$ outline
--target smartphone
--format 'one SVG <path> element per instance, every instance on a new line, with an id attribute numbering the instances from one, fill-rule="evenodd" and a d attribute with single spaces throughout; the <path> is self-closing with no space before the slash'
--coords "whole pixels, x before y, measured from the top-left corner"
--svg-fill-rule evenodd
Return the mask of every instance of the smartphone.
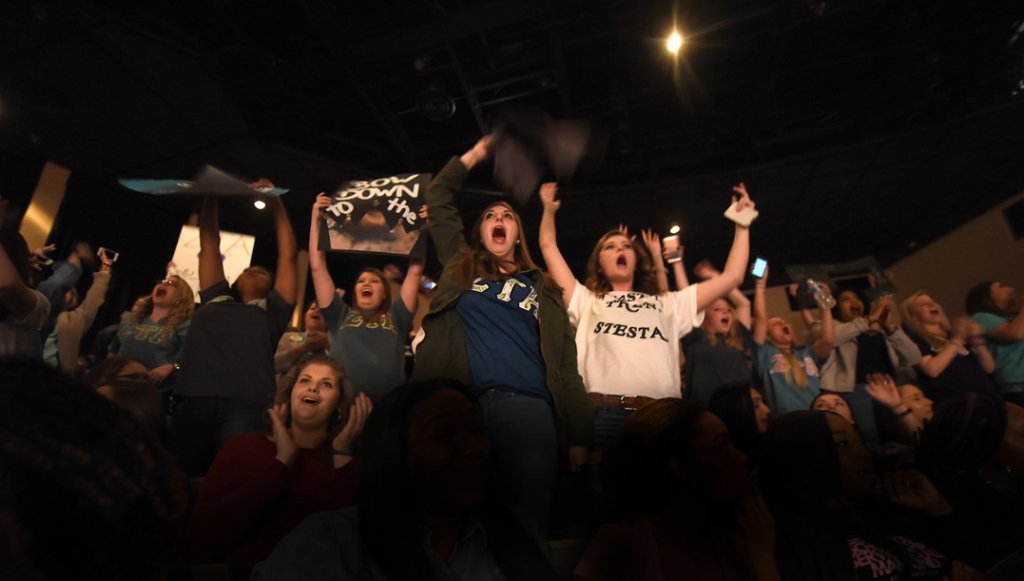
<path id="1" fill-rule="evenodd" d="M 119 256 L 119 253 L 102 247 L 100 247 L 97 252 L 97 256 L 102 259 L 104 258 L 108 260 L 112 263 L 116 262 Z"/>
<path id="2" fill-rule="evenodd" d="M 663 238 L 664 248 L 664 259 L 669 263 L 674 263 L 682 260 L 682 252 L 680 248 L 678 235 L 672 235 Z"/>
<path id="3" fill-rule="evenodd" d="M 758 211 L 748 206 L 739 211 L 736 208 L 737 204 L 734 203 L 730 205 L 724 214 L 725 217 L 744 227 L 748 227 L 759 215 Z"/>
<path id="4" fill-rule="evenodd" d="M 757 278 L 763 278 L 768 264 L 766 260 L 762 258 L 758 257 L 755 261 L 753 266 L 751 270 L 751 274 Z"/>

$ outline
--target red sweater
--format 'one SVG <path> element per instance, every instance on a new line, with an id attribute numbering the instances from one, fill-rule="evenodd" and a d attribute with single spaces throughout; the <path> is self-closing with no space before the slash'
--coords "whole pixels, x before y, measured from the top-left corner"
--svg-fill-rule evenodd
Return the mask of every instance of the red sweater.
<path id="1" fill-rule="evenodd" d="M 204 561 L 224 559 L 231 565 L 248 571 L 255 564 L 266 559 L 277 543 L 305 518 L 313 513 L 343 508 L 356 503 L 358 466 L 355 459 L 338 469 L 329 469 L 321 449 L 301 449 L 293 466 L 289 468 L 276 459 L 276 445 L 258 432 L 234 437 L 223 446 L 203 481 L 188 527 L 189 542 L 197 558 Z"/>

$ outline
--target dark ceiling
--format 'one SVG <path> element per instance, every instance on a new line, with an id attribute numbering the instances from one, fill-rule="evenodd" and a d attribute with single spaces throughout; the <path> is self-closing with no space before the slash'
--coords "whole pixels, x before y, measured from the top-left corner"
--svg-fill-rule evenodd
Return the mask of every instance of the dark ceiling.
<path id="1" fill-rule="evenodd" d="M 293 191 L 284 198 L 303 241 L 313 194 L 354 177 L 435 171 L 485 133 L 504 103 L 533 104 L 555 117 L 589 119 L 607 128 L 611 138 L 603 165 L 566 185 L 559 227 L 565 253 L 577 273 L 600 234 L 619 222 L 666 231 L 671 222 L 682 224 L 689 265 L 706 256 L 722 263 L 732 237 L 722 216 L 733 184 L 744 180 L 763 213 L 754 230 L 754 251 L 777 264 L 849 260 L 870 253 L 889 264 L 1024 188 L 1024 38 L 1024 2 L 868 0 L 565 1 L 407 0 L 371 3 L 328 0 L 95 1 L 8 0 L 0 5 L 0 148 L 13 156 L 33 153 L 114 186 L 116 177 L 186 178 L 206 163 L 251 178 L 265 176 Z M 270 227 L 250 206 L 234 205 L 225 219 L 232 227 L 260 234 Z M 444 121 L 430 120 L 416 103 L 438 93 L 451 96 L 455 114 Z M 677 62 L 663 47 L 674 17 L 687 40 Z M 459 198 L 470 217 L 493 197 L 470 191 Z M 523 209 L 528 228 L 539 222 L 539 203 L 534 199 Z M 474 190 L 495 190 L 484 170 L 473 174 Z M 187 213 L 195 201 L 183 198 L 160 203 Z"/>

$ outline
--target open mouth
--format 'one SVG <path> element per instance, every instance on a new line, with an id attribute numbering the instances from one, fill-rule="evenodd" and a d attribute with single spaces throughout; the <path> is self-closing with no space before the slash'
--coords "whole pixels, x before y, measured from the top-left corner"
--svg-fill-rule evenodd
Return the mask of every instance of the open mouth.
<path id="1" fill-rule="evenodd" d="M 940 310 L 936 308 L 930 311 L 930 314 L 934 316 L 939 316 L 940 314 Z"/>
<path id="2" fill-rule="evenodd" d="M 301 403 L 309 405 L 316 405 L 321 401 L 317 397 L 309 395 L 301 397 Z"/>
<path id="3" fill-rule="evenodd" d="M 167 291 L 168 292 L 166 287 L 161 286 L 156 289 L 155 294 L 155 298 L 162 298 L 167 295 Z"/>
<path id="4" fill-rule="evenodd" d="M 492 238 L 495 242 L 499 243 L 503 243 L 506 239 L 506 232 L 504 226 L 499 225 L 494 228 L 492 234 Z"/>
<path id="5" fill-rule="evenodd" d="M 720 324 L 724 326 L 728 326 L 732 323 L 729 317 L 724 317 L 720 319 Z"/>
<path id="6" fill-rule="evenodd" d="M 627 261 L 624 255 L 620 255 L 617 259 L 616 261 L 616 265 L 620 267 L 626 267 L 627 265 Z"/>

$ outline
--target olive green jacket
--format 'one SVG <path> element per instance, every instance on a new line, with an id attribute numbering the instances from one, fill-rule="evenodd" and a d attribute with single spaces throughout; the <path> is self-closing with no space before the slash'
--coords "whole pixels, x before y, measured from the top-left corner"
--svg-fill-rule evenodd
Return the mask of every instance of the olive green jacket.
<path id="1" fill-rule="evenodd" d="M 452 274 L 454 259 L 467 244 L 463 232 L 463 224 L 454 202 L 454 193 L 468 175 L 468 171 L 457 156 L 432 180 L 426 191 L 426 202 L 429 207 L 429 231 L 440 260 L 445 266 L 429 311 L 421 324 L 425 335 L 417 349 L 413 381 L 441 378 L 455 379 L 467 385 L 473 384 L 461 319 L 454 306 L 463 291 Z M 570 446 L 591 446 L 593 434 L 593 415 L 577 365 L 577 353 L 574 336 L 560 293 L 545 289 L 543 273 L 537 269 L 522 273 L 532 280 L 535 288 L 541 291 L 538 310 L 541 353 L 546 366 L 546 383 L 552 396 L 560 446 L 563 451 Z"/>

